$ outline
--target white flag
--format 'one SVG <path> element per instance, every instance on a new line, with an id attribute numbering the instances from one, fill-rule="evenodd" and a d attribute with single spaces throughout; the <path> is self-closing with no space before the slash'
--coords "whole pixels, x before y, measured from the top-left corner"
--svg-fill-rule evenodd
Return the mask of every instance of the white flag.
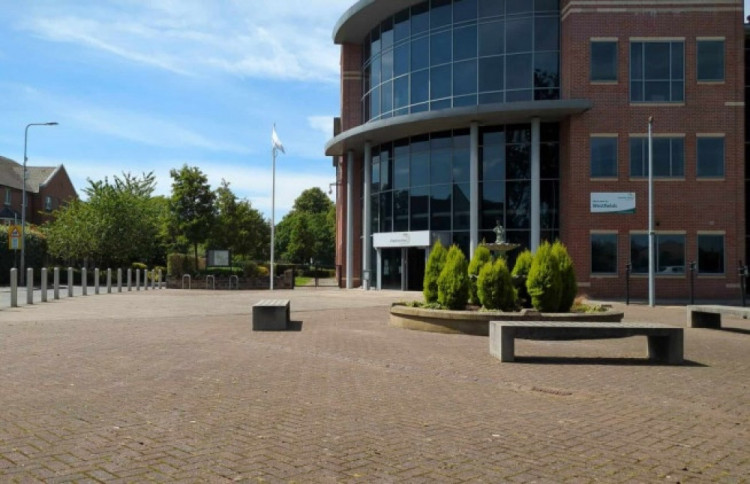
<path id="1" fill-rule="evenodd" d="M 278 149 L 279 150 L 283 153 L 285 153 L 285 151 L 282 143 L 277 135 L 276 131 L 275 130 L 275 126 L 274 124 L 272 131 L 272 145 L 274 149 Z"/>

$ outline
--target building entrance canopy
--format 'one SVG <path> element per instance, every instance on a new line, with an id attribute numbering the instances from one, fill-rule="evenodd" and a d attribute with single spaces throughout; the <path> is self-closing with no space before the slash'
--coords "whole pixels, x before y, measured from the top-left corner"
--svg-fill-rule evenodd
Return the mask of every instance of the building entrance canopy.
<path id="1" fill-rule="evenodd" d="M 373 246 L 376 249 L 391 248 L 399 248 L 420 247 L 425 248 L 431 246 L 431 235 L 430 231 L 416 231 L 412 232 L 373 233 Z"/>

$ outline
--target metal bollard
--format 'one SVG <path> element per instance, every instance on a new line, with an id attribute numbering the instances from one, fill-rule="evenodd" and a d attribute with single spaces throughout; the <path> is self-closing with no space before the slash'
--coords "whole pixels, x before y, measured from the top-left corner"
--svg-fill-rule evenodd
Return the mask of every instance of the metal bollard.
<path id="1" fill-rule="evenodd" d="M 107 292 L 109 295 L 112 291 L 112 272 L 111 268 L 107 268 Z"/>
<path id="2" fill-rule="evenodd" d="M 748 267 L 743 265 L 740 259 L 738 266 L 738 270 L 740 281 L 741 296 L 742 306 L 745 307 L 746 305 L 746 279 L 748 275 Z"/>
<path id="3" fill-rule="evenodd" d="M 87 285 L 87 270 L 84 266 L 81 270 L 82 293 L 83 297 L 87 295 L 87 290 L 88 286 Z"/>
<path id="4" fill-rule="evenodd" d="M 163 289 L 164 288 L 162 284 L 162 270 L 159 270 L 158 273 L 158 285 L 159 289 Z"/>
<path id="5" fill-rule="evenodd" d="M 119 268 L 117 270 L 117 285 L 118 293 L 121 293 L 122 291 L 122 270 L 123 269 Z"/>
<path id="6" fill-rule="evenodd" d="M 18 283 L 18 271 L 16 268 L 12 268 L 10 272 L 10 284 L 11 290 L 10 307 L 18 307 L 17 295 Z"/>
<path id="7" fill-rule="evenodd" d="M 94 276 L 95 282 L 94 280 L 95 290 L 95 294 L 98 295 L 100 291 L 99 292 L 100 286 L 100 282 L 99 280 L 100 272 L 99 268 L 95 268 L 94 271 Z"/>
<path id="8" fill-rule="evenodd" d="M 135 285 L 136 291 L 140 291 L 140 269 L 136 269 L 135 272 Z"/>
<path id="9" fill-rule="evenodd" d="M 629 305 L 630 297 L 630 279 L 632 264 L 627 262 L 626 267 L 626 305 Z"/>
<path id="10" fill-rule="evenodd" d="M 127 290 L 130 292 L 132 290 L 131 285 L 132 275 L 132 271 L 129 267 L 127 270 Z"/>
<path id="11" fill-rule="evenodd" d="M 47 279 L 48 277 L 47 272 L 47 268 L 43 267 L 41 270 L 41 302 L 47 302 L 47 287 L 48 283 Z"/>
<path id="12" fill-rule="evenodd" d="M 151 289 L 154 290 L 156 289 L 156 276 L 157 274 L 155 268 L 151 273 Z"/>
<path id="13" fill-rule="evenodd" d="M 53 270 L 53 296 L 55 300 L 59 300 L 60 299 L 59 288 L 60 276 L 59 267 L 55 267 Z"/>
<path id="14" fill-rule="evenodd" d="M 694 295 L 694 284 L 696 268 L 696 263 L 697 262 L 693 261 L 689 263 L 690 279 L 690 304 L 693 305 L 695 300 Z"/>
<path id="15" fill-rule="evenodd" d="M 69 266 L 68 271 L 68 297 L 73 297 L 74 295 L 74 277 L 73 268 Z"/>
<path id="16" fill-rule="evenodd" d="M 33 268 L 28 268 L 26 272 L 27 275 L 26 280 L 26 286 L 27 304 L 32 305 L 33 303 L 33 280 L 34 276 L 33 272 Z"/>
<path id="17" fill-rule="evenodd" d="M 147 269 L 144 269 L 143 274 L 143 280 L 144 290 L 147 291 L 148 291 L 149 281 L 148 279 L 149 273 Z"/>

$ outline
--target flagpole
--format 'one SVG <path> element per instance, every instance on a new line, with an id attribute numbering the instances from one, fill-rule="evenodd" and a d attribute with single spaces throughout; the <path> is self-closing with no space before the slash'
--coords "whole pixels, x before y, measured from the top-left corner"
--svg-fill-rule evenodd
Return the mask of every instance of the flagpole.
<path id="1" fill-rule="evenodd" d="M 277 150 L 275 144 L 272 148 L 272 212 L 271 235 L 270 260 L 270 290 L 274 290 L 274 250 L 275 228 L 275 170 L 276 152 Z"/>

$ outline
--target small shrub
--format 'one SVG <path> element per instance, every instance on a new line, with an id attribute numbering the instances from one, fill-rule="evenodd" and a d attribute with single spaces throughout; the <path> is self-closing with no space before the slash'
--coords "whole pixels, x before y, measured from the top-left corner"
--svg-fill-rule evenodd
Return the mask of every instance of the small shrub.
<path id="1" fill-rule="evenodd" d="M 259 266 L 258 269 L 258 276 L 261 277 L 268 277 L 270 274 L 269 268 L 265 266 Z"/>
<path id="2" fill-rule="evenodd" d="M 447 254 L 446 250 L 438 239 L 433 246 L 425 268 L 425 273 L 423 281 L 423 290 L 424 298 L 426 303 L 432 303 L 438 301 L 438 289 L 437 282 L 445 261 Z"/>
<path id="3" fill-rule="evenodd" d="M 248 278 L 253 277 L 257 277 L 259 274 L 259 267 L 256 262 L 251 261 L 247 261 L 243 263 L 243 276 Z"/>
<path id="4" fill-rule="evenodd" d="M 447 253 L 446 259 L 437 281 L 438 295 L 438 302 L 442 305 L 449 309 L 464 309 L 467 303 L 469 290 L 468 265 L 465 257 L 462 251 L 454 244 Z"/>
<path id="5" fill-rule="evenodd" d="M 144 263 L 138 262 L 134 262 L 131 264 L 131 268 L 134 269 L 145 270 L 148 268 L 146 264 Z"/>
<path id="6" fill-rule="evenodd" d="M 533 256 L 531 252 L 527 249 L 522 252 L 517 258 L 511 274 L 513 276 L 519 276 L 528 277 L 529 272 L 533 261 Z"/>
<path id="7" fill-rule="evenodd" d="M 499 258 L 494 262 L 488 262 L 481 268 L 477 282 L 477 291 L 479 300 L 484 308 L 494 310 L 511 311 L 515 309 L 517 296 L 510 274 L 504 259 Z"/>
<path id="8" fill-rule="evenodd" d="M 484 246 L 480 245 L 475 250 L 474 255 L 471 260 L 468 267 L 469 281 L 469 301 L 472 305 L 481 303 L 477 296 L 477 278 L 481 269 L 483 268 L 485 264 L 492 261 L 492 256 L 489 250 Z"/>
<path id="9" fill-rule="evenodd" d="M 533 259 L 526 283 L 533 307 L 542 312 L 555 312 L 559 309 L 562 290 L 562 284 L 559 267 L 559 262 L 552 251 L 552 247 L 548 242 L 544 242 L 538 249 Z"/>
<path id="10" fill-rule="evenodd" d="M 562 286 L 561 289 L 561 297 L 558 312 L 569 312 L 573 304 L 577 294 L 577 283 L 572 259 L 571 259 L 566 247 L 560 241 L 556 241 L 552 246 L 552 252 L 559 262 L 559 267 Z"/>

